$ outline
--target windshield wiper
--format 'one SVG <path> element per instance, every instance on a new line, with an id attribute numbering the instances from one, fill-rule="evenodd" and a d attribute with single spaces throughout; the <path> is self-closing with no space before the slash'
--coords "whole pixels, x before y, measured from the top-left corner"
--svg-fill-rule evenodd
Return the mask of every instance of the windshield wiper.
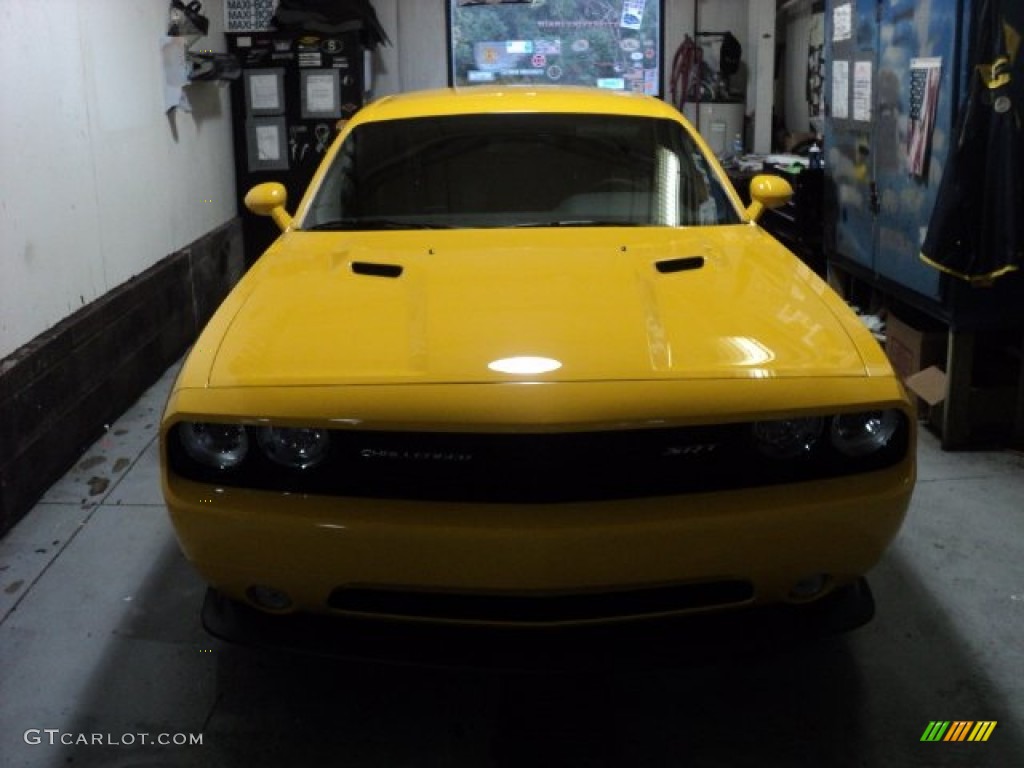
<path id="1" fill-rule="evenodd" d="M 512 228 L 533 228 L 556 227 L 627 227 L 644 226 L 644 224 L 634 221 L 606 219 L 563 219 L 557 220 L 519 223 L 508 225 Z"/>
<path id="2" fill-rule="evenodd" d="M 351 217 L 322 222 L 302 229 L 302 231 L 364 231 L 397 230 L 448 229 L 451 225 L 434 223 L 417 222 L 381 217 Z"/>

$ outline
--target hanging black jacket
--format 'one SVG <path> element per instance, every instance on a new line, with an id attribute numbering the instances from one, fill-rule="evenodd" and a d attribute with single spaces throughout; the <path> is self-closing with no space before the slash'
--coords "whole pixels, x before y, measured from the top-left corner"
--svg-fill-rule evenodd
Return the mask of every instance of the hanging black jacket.
<path id="1" fill-rule="evenodd" d="M 1024 52 L 1020 37 L 1024 31 L 1024 4 L 1016 0 L 979 0 L 974 4 L 972 26 L 976 38 L 970 56 L 972 66 L 969 96 L 960 114 L 954 145 L 944 172 L 920 258 L 950 275 L 982 285 L 1022 268 L 1024 261 Z"/>

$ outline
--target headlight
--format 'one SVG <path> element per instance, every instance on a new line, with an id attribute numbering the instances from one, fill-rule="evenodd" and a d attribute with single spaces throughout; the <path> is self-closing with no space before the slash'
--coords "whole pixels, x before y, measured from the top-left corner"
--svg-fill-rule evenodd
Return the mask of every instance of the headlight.
<path id="1" fill-rule="evenodd" d="M 248 434 L 243 426 L 229 424 L 184 422 L 179 424 L 177 429 L 180 441 L 187 455 L 200 464 L 217 469 L 226 470 L 238 466 L 247 456 L 249 445 Z"/>
<path id="2" fill-rule="evenodd" d="M 327 430 L 308 428 L 284 428 L 270 427 L 260 429 L 257 440 L 261 448 L 267 457 L 276 463 L 289 468 L 302 469 L 312 468 L 321 462 L 327 454 L 329 443 L 329 434 Z"/>
<path id="3" fill-rule="evenodd" d="M 842 453 L 851 457 L 861 457 L 885 448 L 898 430 L 900 423 L 900 416 L 898 411 L 890 409 L 886 410 L 837 415 L 832 419 L 831 438 L 833 446 Z"/>
<path id="4" fill-rule="evenodd" d="M 822 435 L 824 427 L 824 419 L 820 417 L 811 417 L 757 422 L 753 424 L 752 431 L 758 449 L 768 457 L 781 459 L 792 459 L 809 453 Z"/>

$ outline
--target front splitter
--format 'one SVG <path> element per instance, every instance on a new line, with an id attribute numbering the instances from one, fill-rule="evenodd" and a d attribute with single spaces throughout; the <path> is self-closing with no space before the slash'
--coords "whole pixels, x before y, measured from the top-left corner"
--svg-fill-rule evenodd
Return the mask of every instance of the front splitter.
<path id="1" fill-rule="evenodd" d="M 208 589 L 202 610 L 202 622 L 208 633 L 226 642 L 258 648 L 366 662 L 436 667 L 529 671 L 576 671 L 589 668 L 642 667 L 684 667 L 742 653 L 784 650 L 856 629 L 871 620 L 875 611 L 873 595 L 864 578 L 812 604 L 749 608 L 681 617 L 642 619 L 611 624 L 549 627 L 455 625 L 303 614 L 273 616 Z"/>

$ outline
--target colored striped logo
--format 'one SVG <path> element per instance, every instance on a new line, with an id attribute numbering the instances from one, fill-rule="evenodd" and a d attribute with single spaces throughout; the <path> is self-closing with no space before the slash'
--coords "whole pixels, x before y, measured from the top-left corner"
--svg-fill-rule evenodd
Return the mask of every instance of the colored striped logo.
<path id="1" fill-rule="evenodd" d="M 948 742 L 981 741 L 987 741 L 997 724 L 997 721 L 930 721 L 920 740 L 929 742 L 944 741 Z"/>

